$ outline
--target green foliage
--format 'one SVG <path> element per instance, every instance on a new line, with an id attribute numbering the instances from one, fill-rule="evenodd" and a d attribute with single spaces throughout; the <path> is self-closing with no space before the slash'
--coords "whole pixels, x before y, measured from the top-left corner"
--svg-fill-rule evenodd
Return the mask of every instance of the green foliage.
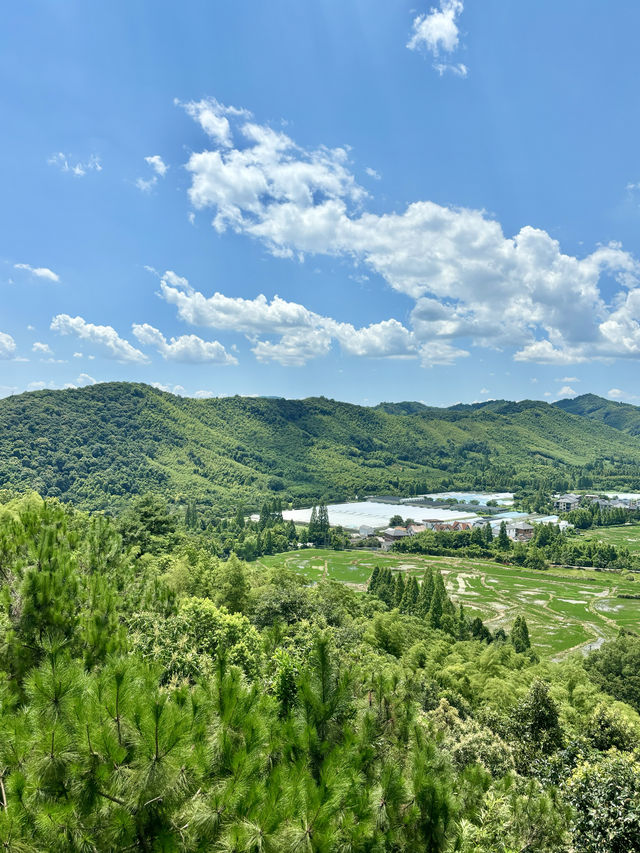
<path id="1" fill-rule="evenodd" d="M 617 698 L 628 703 L 640 712 L 640 637 L 624 632 L 620 632 L 619 636 L 614 640 L 605 644 L 599 649 L 591 653 L 585 662 L 587 670 L 601 688 Z"/>
<path id="2" fill-rule="evenodd" d="M 584 762 L 578 766 L 566 783 L 567 798 L 576 811 L 574 836 L 575 848 L 580 853 L 637 853 L 640 849 L 640 765 L 633 756 L 614 751 L 596 763 Z"/>
<path id="3" fill-rule="evenodd" d="M 531 648 L 531 645 L 528 628 L 525 618 L 522 616 L 517 616 L 514 622 L 510 635 L 510 640 L 516 651 L 520 653 L 524 652 Z"/>
<path id="4" fill-rule="evenodd" d="M 440 571 L 428 570 L 422 577 L 381 567 L 371 574 L 368 595 L 324 579 L 313 586 L 285 571 L 216 556 L 192 538 L 180 539 L 171 526 L 149 534 L 166 545 L 143 552 L 114 521 L 29 495 L 0 505 L 0 842 L 6 850 L 69 853 L 106 850 L 307 853 L 413 851 L 480 853 L 634 851 L 638 836 L 639 773 L 634 749 L 640 720 L 632 709 L 601 694 L 578 659 L 560 667 L 517 652 L 526 635 L 526 623 L 516 623 L 509 643 L 451 605 Z M 146 530 L 165 517 L 150 504 Z"/>
<path id="5" fill-rule="evenodd" d="M 507 403 L 498 401 L 478 407 L 429 408 L 422 405 L 362 407 L 320 398 L 293 400 L 239 397 L 204 400 L 177 397 L 142 384 L 107 383 L 76 390 L 39 391 L 0 400 L 0 485 L 28 488 L 96 510 L 126 505 L 132 496 L 153 492 L 191 501 L 198 495 L 197 522 L 202 523 L 207 508 L 218 502 L 233 512 L 241 504 L 259 509 L 264 501 L 276 496 L 285 501 L 341 500 L 359 494 L 416 494 L 449 488 L 498 489 L 561 490 L 581 481 L 604 490 L 640 487 L 640 451 L 634 436 L 588 416 L 578 417 L 542 402 Z"/>

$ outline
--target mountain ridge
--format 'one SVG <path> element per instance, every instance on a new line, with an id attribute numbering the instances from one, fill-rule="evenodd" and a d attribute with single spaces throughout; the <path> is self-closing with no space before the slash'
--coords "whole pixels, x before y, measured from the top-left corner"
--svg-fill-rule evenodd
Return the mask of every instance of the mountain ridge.
<path id="1" fill-rule="evenodd" d="M 603 488 L 640 487 L 640 443 L 635 437 L 598 420 L 540 401 L 491 401 L 480 406 L 439 408 L 409 401 L 366 407 L 318 396 L 299 400 L 241 396 L 199 399 L 179 397 L 144 384 L 119 382 L 58 391 L 42 390 L 0 399 L 0 487 L 29 488 L 95 509 L 114 509 L 141 491 L 158 491 L 172 496 L 191 495 L 210 503 L 255 505 L 267 495 L 278 494 L 285 501 L 339 500 L 367 494 L 406 494 L 451 488 L 507 488 L 540 482 L 563 489 L 581 480 Z"/>

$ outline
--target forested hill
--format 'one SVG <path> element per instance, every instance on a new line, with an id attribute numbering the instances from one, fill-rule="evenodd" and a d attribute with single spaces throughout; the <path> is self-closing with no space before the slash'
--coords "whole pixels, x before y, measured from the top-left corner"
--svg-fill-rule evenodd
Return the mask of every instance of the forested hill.
<path id="1" fill-rule="evenodd" d="M 542 482 L 554 489 L 579 486 L 640 488 L 640 440 L 605 424 L 541 402 L 495 403 L 488 406 L 437 409 L 415 404 L 390 404 L 369 408 L 318 398 L 295 400 L 237 397 L 201 400 L 177 397 L 142 384 L 108 383 L 76 390 L 32 392 L 0 400 L 0 487 L 31 487 L 46 495 L 56 495 L 91 508 L 114 508 L 135 494 L 153 489 L 171 496 L 190 495 L 204 501 L 250 505 L 272 492 L 286 500 L 339 499 L 372 493 L 402 493 L 447 488 L 510 488 L 515 485 Z"/>
<path id="2" fill-rule="evenodd" d="M 640 407 L 625 403 L 608 400 L 592 394 L 586 394 L 575 398 L 558 401 L 554 405 L 566 412 L 582 416 L 592 420 L 601 422 L 632 435 L 640 435 Z"/>

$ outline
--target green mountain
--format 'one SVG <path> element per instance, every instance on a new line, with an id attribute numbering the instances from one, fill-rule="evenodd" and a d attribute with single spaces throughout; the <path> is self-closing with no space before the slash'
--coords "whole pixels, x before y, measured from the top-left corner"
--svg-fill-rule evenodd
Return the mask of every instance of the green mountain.
<path id="1" fill-rule="evenodd" d="M 554 405 L 566 412 L 601 422 L 631 435 L 640 435 L 640 407 L 625 403 L 612 401 L 592 394 L 586 394 L 574 398 L 558 401 Z"/>
<path id="2" fill-rule="evenodd" d="M 640 442 L 636 438 L 597 420 L 541 402 L 494 402 L 477 407 L 432 408 L 417 404 L 390 404 L 368 408 L 321 398 L 297 400 L 237 397 L 201 400 L 177 397 L 142 384 L 108 383 L 76 390 L 32 392 L 0 400 L 0 487 L 35 488 L 42 494 L 59 496 L 90 508 L 114 508 L 132 495 L 153 489 L 175 497 L 191 495 L 206 503 L 255 505 L 267 494 L 279 494 L 284 501 L 342 499 L 376 493 L 405 494 L 448 488 L 504 488 L 542 483 L 549 487 L 640 488 Z"/>

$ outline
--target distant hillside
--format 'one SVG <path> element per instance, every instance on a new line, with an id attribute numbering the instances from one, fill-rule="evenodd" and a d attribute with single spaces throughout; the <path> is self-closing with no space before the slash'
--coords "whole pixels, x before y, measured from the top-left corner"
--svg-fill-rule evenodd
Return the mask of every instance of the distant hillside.
<path id="1" fill-rule="evenodd" d="M 640 488 L 640 441 L 613 427 L 541 402 L 512 403 L 501 401 L 477 407 L 437 409 L 407 402 L 368 408 L 321 398 L 294 400 L 238 397 L 200 400 L 173 396 L 142 384 L 108 383 L 76 390 L 33 392 L 0 400 L 0 486 L 29 487 L 94 508 L 115 508 L 136 493 L 154 489 L 173 496 L 192 495 L 210 503 L 254 505 L 268 494 L 278 493 L 284 500 L 340 499 L 374 493 L 403 494 L 450 488 L 479 488 L 504 489 L 543 481 L 549 487 L 586 486 Z"/>
<path id="2" fill-rule="evenodd" d="M 573 398 L 559 401 L 553 405 L 567 412 L 607 424 L 609 426 L 632 435 L 640 435 L 640 407 L 625 403 L 611 401 L 592 394 L 586 394 Z"/>

